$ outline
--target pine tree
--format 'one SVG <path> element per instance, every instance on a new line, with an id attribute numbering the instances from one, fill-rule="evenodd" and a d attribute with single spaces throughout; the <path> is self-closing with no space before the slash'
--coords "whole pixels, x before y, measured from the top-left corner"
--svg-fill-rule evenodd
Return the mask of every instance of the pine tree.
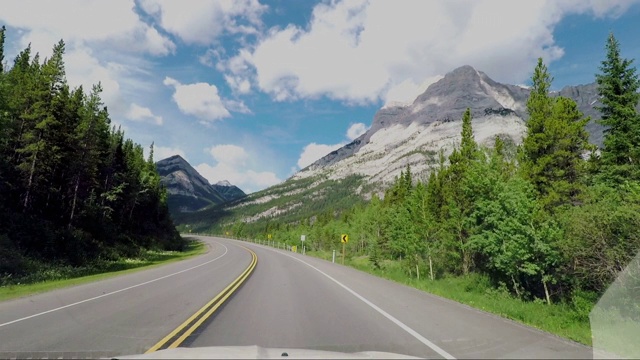
<path id="1" fill-rule="evenodd" d="M 472 125 L 471 122 L 472 118 L 471 113 L 468 107 L 463 115 L 462 123 L 461 142 L 460 148 L 461 154 L 464 159 L 468 161 L 473 161 L 477 155 L 478 147 L 473 135 Z"/>
<path id="2" fill-rule="evenodd" d="M 598 91 L 601 97 L 602 106 L 598 108 L 602 115 L 601 123 L 607 127 L 605 131 L 604 146 L 601 150 L 600 165 L 602 174 L 606 180 L 616 183 L 620 183 L 629 178 L 640 180 L 640 117 L 635 108 L 640 98 L 638 91 L 640 83 L 636 70 L 632 65 L 633 61 L 621 57 L 619 43 L 611 32 L 606 44 L 607 55 L 600 67 L 601 74 L 596 74 L 596 80 L 598 84 Z"/>
<path id="3" fill-rule="evenodd" d="M 547 137 L 545 131 L 545 123 L 551 116 L 553 108 L 553 100 L 549 95 L 552 78 L 542 60 L 542 58 L 539 58 L 532 79 L 532 85 L 530 95 L 526 105 L 529 116 L 527 123 L 527 133 L 522 146 L 523 150 L 522 155 L 524 156 L 522 169 L 525 174 L 532 182 L 538 191 L 542 191 L 547 185 L 546 180 L 541 174 L 541 170 L 538 164 L 541 158 L 547 155 L 549 146 Z"/>
<path id="4" fill-rule="evenodd" d="M 444 208 L 443 210 L 444 220 L 449 232 L 453 236 L 455 247 L 460 254 L 461 264 L 460 270 L 463 274 L 467 274 L 471 270 L 472 262 L 472 255 L 468 250 L 466 245 L 469 235 L 464 223 L 472 210 L 473 204 L 473 200 L 470 195 L 465 193 L 461 187 L 462 182 L 467 175 L 473 162 L 477 161 L 479 153 L 477 144 L 473 136 L 473 132 L 471 122 L 472 119 L 470 110 L 468 107 L 463 115 L 463 119 L 460 148 L 453 151 L 449 158 L 450 166 L 443 170 L 442 174 L 446 180 L 442 183 L 444 197 L 443 202 Z"/>
<path id="5" fill-rule="evenodd" d="M 533 84 L 527 107 L 530 117 L 527 123 L 527 134 L 523 142 L 523 163 L 522 170 L 525 176 L 532 182 L 546 207 L 550 210 L 559 205 L 576 202 L 581 190 L 581 177 L 586 167 L 581 155 L 589 149 L 588 136 L 585 127 L 590 118 L 584 118 L 574 101 L 568 98 L 561 97 L 551 98 L 548 92 L 552 79 L 540 57 L 532 78 Z"/>

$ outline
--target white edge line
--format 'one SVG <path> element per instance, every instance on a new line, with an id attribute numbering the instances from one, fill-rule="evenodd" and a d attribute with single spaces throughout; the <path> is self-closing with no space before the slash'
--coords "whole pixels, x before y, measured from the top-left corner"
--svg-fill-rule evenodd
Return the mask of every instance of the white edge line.
<path id="1" fill-rule="evenodd" d="M 396 318 L 374 304 L 356 292 L 329 275 L 312 265 L 285 252 L 278 251 L 267 247 L 261 247 L 284 255 L 285 255 L 304 264 L 317 271 L 344 289 L 369 306 L 404 330 L 418 340 L 445 358 L 455 360 L 456 358 L 435 344 L 424 337 L 416 331 Z"/>
<path id="2" fill-rule="evenodd" d="M 222 245 L 225 249 L 224 253 L 217 257 L 213 259 L 192 267 L 167 275 L 151 280 L 121 289 L 107 293 L 87 299 L 76 302 L 56 308 L 45 311 L 28 316 L 4 323 L 0 324 L 0 327 L 8 326 L 9 325 L 57 311 L 77 305 L 95 300 L 118 293 L 142 286 L 161 280 L 201 267 L 219 259 L 227 254 L 228 249 L 225 245 L 218 242 L 218 244 Z"/>

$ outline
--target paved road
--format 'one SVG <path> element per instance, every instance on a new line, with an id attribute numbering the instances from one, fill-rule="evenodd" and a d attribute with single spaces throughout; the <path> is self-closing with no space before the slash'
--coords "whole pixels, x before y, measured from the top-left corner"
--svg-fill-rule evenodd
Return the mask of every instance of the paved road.
<path id="1" fill-rule="evenodd" d="M 235 245 L 206 238 L 209 249 L 207 254 L 155 268 L 101 281 L 0 303 L 0 358 L 14 357 L 17 351 L 27 358 L 32 351 L 35 357 L 56 358 L 60 356 L 81 358 L 143 353 L 184 321 L 219 293 L 243 271 L 251 261 L 251 256 L 247 251 Z"/>
<path id="2" fill-rule="evenodd" d="M 89 350 L 106 352 L 108 356 L 143 352 L 177 327 L 230 283 L 250 264 L 251 256 L 241 245 L 251 249 L 258 255 L 258 264 L 251 276 L 236 293 L 181 345 L 193 347 L 223 345 L 258 345 L 266 347 L 301 348 L 350 352 L 357 351 L 385 351 L 432 358 L 452 357 L 463 358 L 590 358 L 591 349 L 483 312 L 330 262 L 267 247 L 230 240 L 202 237 L 212 248 L 207 255 L 143 272 L 41 295 L 0 303 L 0 352 L 38 350 L 77 351 Z M 107 296 L 6 325 L 11 321 L 101 295 Z M 111 292 L 149 281 L 153 282 L 115 293 Z M 184 272 L 164 278 L 179 271 Z"/>
<path id="3" fill-rule="evenodd" d="M 314 258 L 258 245 L 241 243 L 257 253 L 259 261 L 254 273 L 230 302 L 188 341 L 182 346 L 257 345 L 268 347 L 289 347 L 348 352 L 361 351 L 384 351 L 431 358 L 441 358 L 448 355 L 458 358 L 592 358 L 592 352 L 589 348 L 481 311 L 340 265 Z"/>

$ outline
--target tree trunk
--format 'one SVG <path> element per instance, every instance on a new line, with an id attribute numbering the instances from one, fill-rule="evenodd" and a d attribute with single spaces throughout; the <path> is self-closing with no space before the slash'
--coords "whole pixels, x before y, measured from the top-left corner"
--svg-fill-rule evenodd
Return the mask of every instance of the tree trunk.
<path id="1" fill-rule="evenodd" d="M 513 283 L 514 289 L 518 298 L 520 298 L 520 294 L 519 290 L 518 285 L 513 275 L 511 275 L 511 278 Z"/>
<path id="2" fill-rule="evenodd" d="M 23 212 L 25 212 L 28 206 L 33 180 L 37 158 L 39 147 L 40 146 L 39 142 L 41 139 L 42 131 L 39 132 L 38 140 L 36 143 L 36 148 L 31 165 L 30 170 L 29 181 L 28 179 L 27 189 L 24 202 L 23 205 Z"/>
<path id="3" fill-rule="evenodd" d="M 74 194 L 72 203 L 72 207 L 68 226 L 69 229 L 71 227 L 75 212 L 78 190 L 79 188 L 80 176 L 78 175 L 77 174 L 74 189 Z"/>
<path id="4" fill-rule="evenodd" d="M 551 305 L 551 301 L 550 296 L 548 289 L 546 280 L 544 276 L 542 277 L 542 281 L 545 293 L 546 299 L 548 305 Z"/>
<path id="5" fill-rule="evenodd" d="M 134 209 L 137 201 L 138 195 L 137 193 L 136 196 L 134 198 L 133 204 L 130 211 L 129 216 L 129 220 L 131 220 Z"/>
<path id="6" fill-rule="evenodd" d="M 428 258 L 429 260 L 430 277 L 430 278 L 433 282 L 434 279 L 432 263 L 432 259 L 430 254 Z"/>

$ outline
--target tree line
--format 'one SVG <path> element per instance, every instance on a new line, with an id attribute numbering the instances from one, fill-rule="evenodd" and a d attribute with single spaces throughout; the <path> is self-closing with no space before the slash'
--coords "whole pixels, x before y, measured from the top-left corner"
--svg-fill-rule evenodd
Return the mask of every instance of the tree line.
<path id="1" fill-rule="evenodd" d="M 529 116 L 526 134 L 521 145 L 509 147 L 501 137 L 496 137 L 494 147 L 481 147 L 474 141 L 471 115 L 468 109 L 462 116 L 462 139 L 458 147 L 446 158 L 441 152 L 439 164 L 430 174 L 427 182 L 416 181 L 407 166 L 381 199 L 374 195 L 370 202 L 340 213 L 329 211 L 296 223 L 270 224 L 256 233 L 244 235 L 263 237 L 273 232 L 273 239 L 299 244 L 300 234 L 305 234 L 307 248 L 313 250 L 330 250 L 338 247 L 340 234 L 349 234 L 348 253 L 354 256 L 367 255 L 372 266 L 383 267 L 386 260 L 401 261 L 407 274 L 425 279 L 478 273 L 488 277 L 495 286 L 506 288 L 516 296 L 528 300 L 540 299 L 548 303 L 572 299 L 577 294 L 594 299 L 603 293 L 640 248 L 640 117 L 635 108 L 638 102 L 640 82 L 631 61 L 621 57 L 619 43 L 611 33 L 606 44 L 606 56 L 596 77 L 602 105 L 598 109 L 602 115 L 601 123 L 606 126 L 603 148 L 599 149 L 589 143 L 585 126 L 588 122 L 571 98 L 550 96 L 552 78 L 541 58 L 533 71 L 531 93 L 526 105 Z"/>
<path id="2" fill-rule="evenodd" d="M 124 256 L 136 256 L 143 249 L 181 249 L 184 245 L 172 222 L 166 205 L 167 197 L 153 162 L 153 144 L 148 159 L 144 158 L 142 147 L 125 137 L 122 130 L 111 125 L 108 111 L 101 99 L 101 84 L 96 84 L 88 92 L 81 87 L 71 88 L 66 80 L 64 58 L 65 45 L 62 40 L 55 45 L 50 57 L 41 60 L 39 53 L 33 54 L 30 45 L 18 54 L 10 68 L 4 60 L 5 27 L 0 32 L 0 278 L 7 279 L 26 275 L 33 261 L 79 266 L 101 260 L 112 260 Z"/>

